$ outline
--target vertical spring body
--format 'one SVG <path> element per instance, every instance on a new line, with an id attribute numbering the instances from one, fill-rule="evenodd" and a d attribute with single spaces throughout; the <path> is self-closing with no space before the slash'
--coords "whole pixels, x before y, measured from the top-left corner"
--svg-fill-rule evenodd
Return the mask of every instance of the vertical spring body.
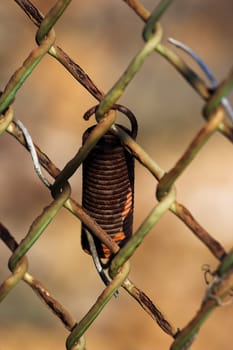
<path id="1" fill-rule="evenodd" d="M 115 242 L 121 246 L 131 237 L 132 233 L 133 217 L 134 195 L 134 158 L 121 144 L 119 139 L 114 135 L 109 132 L 102 137 L 87 157 L 83 163 L 83 186 L 82 205 L 90 215 L 111 237 Z M 95 244 L 99 258 L 109 258 L 112 252 L 94 236 Z M 85 232 L 85 226 L 83 223 L 82 230 L 81 241 L 83 249 L 90 254 L 89 244 Z M 83 136 L 83 144 L 93 128 L 87 129 Z M 129 130 L 124 127 L 120 126 L 122 128 L 129 133 Z"/>

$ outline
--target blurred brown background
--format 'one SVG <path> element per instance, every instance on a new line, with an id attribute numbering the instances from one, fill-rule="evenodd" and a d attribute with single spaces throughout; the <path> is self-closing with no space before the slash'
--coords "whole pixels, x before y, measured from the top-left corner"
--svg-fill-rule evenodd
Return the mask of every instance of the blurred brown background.
<path id="1" fill-rule="evenodd" d="M 171 214 L 167 213 L 146 239 L 133 258 L 131 265 L 131 279 L 147 293 L 177 327 L 182 328 L 192 317 L 198 309 L 206 287 L 201 269 L 206 262 L 214 269 L 218 263 L 188 229 Z M 166 170 L 173 166 L 191 140 L 204 123 L 201 114 L 203 102 L 173 68 L 158 55 L 152 54 L 127 89 L 120 102 L 128 106 L 136 115 L 140 126 L 138 143 Z M 92 0 L 78 1 L 74 0 L 56 26 L 57 42 L 90 76 L 100 89 L 108 91 L 143 44 L 141 35 L 143 23 L 123 1 Z M 34 140 L 61 169 L 80 147 L 82 133 L 91 124 L 82 120 L 83 113 L 97 102 L 52 57 L 45 57 L 17 94 L 14 106 L 14 115 L 26 125 Z M 85 314 L 103 288 L 89 256 L 82 252 L 80 245 L 80 223 L 64 209 L 58 215 L 28 254 L 30 262 L 30 272 L 40 279 L 56 298 L 66 306 L 77 320 Z M 226 139 L 216 133 L 177 182 L 178 200 L 187 206 L 202 225 L 228 249 L 233 245 L 233 214 L 232 147 Z M 175 1 L 161 20 L 164 30 L 164 41 L 170 36 L 182 41 L 194 49 L 210 67 L 218 80 L 223 79 L 231 69 L 233 48 L 232 42 L 233 28 L 232 24 L 233 2 L 226 0 L 219 1 L 211 0 Z M 49 193 L 42 185 L 35 174 L 29 155 L 13 138 L 5 134 L 0 137 L 1 188 L 0 213 L 2 221 L 19 241 L 24 237 L 33 220 L 51 200 Z M 0 305 L 0 350 L 31 349 L 64 349 L 64 343 L 68 333 L 25 284 L 21 282 Z M 88 349 L 135 349 L 146 350 L 151 349 L 166 350 L 172 342 L 125 292 L 121 291 L 119 297 L 111 301 L 86 333 Z M 0 90 L 4 87 L 11 75 L 21 64 L 35 45 L 34 37 L 37 29 L 13 1 L 0 3 Z M 218 309 L 204 325 L 192 349 L 229 350 L 233 348 L 232 319 L 232 306 Z M 136 173 L 135 230 L 154 205 L 156 183 L 147 170 L 137 164 Z M 8 276 L 7 263 L 10 252 L 1 243 L 0 266 L 0 282 Z M 81 197 L 81 179 L 80 170 L 72 177 L 73 195 L 80 203 Z M 38 1 L 33 2 L 44 14 L 56 1 Z M 159 1 L 145 0 L 144 5 L 151 11 Z M 184 54 L 179 52 L 189 63 L 193 64 Z"/>

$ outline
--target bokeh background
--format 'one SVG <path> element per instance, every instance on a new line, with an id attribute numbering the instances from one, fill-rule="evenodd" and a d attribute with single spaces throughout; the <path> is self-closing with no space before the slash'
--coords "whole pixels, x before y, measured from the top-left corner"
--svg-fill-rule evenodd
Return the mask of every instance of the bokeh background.
<path id="1" fill-rule="evenodd" d="M 202 270 L 203 264 L 209 264 L 214 269 L 218 263 L 206 249 L 180 221 L 168 212 L 146 239 L 131 261 L 131 279 L 146 292 L 163 311 L 176 327 L 182 328 L 192 317 L 198 309 L 206 288 Z M 152 54 L 146 61 L 120 101 L 131 109 L 138 118 L 139 128 L 138 142 L 165 171 L 171 168 L 203 124 L 201 113 L 203 102 L 192 89 L 162 57 Z M 142 36 L 143 23 L 123 1 L 92 0 L 78 1 L 74 0 L 56 25 L 57 42 L 90 76 L 98 87 L 107 92 L 123 72 L 132 58 L 143 45 Z M 17 94 L 14 104 L 14 116 L 26 125 L 33 139 L 61 169 L 75 153 L 80 146 L 83 132 L 94 121 L 86 122 L 82 120 L 83 113 L 97 102 L 66 72 L 64 68 L 49 56 L 44 58 Z M 80 246 L 80 223 L 64 209 L 58 215 L 29 253 L 30 270 L 71 313 L 78 320 L 85 314 L 104 287 L 93 266 L 91 258 L 83 252 Z M 202 225 L 229 250 L 233 241 L 233 183 L 232 179 L 233 167 L 232 148 L 229 142 L 216 133 L 177 182 L 178 200 L 187 206 Z M 232 20 L 233 2 L 226 0 L 180 0 L 173 3 L 161 21 L 164 29 L 164 41 L 171 36 L 189 45 L 204 59 L 219 80 L 223 79 L 231 69 L 233 48 L 232 40 L 233 32 Z M 6 134 L 0 137 L 0 218 L 19 242 L 24 237 L 34 219 L 51 200 L 50 195 L 35 175 L 29 155 L 13 138 Z M 0 350 L 33 349 L 63 349 L 68 332 L 22 281 L 0 305 Z M 113 299 L 86 333 L 88 349 L 154 349 L 167 350 L 172 341 L 122 289 L 119 297 Z M 35 27 L 14 1 L 0 2 L 0 89 L 3 89 L 12 74 L 21 64 L 35 45 Z M 232 328 L 233 310 L 231 306 L 218 309 L 204 325 L 192 349 L 232 350 L 233 337 Z M 146 169 L 137 163 L 136 167 L 135 230 L 155 204 L 156 183 Z M 0 249 L 0 281 L 8 276 L 7 263 L 10 253 L 1 242 Z M 74 198 L 81 202 L 81 170 L 71 180 Z M 45 14 L 55 1 L 39 1 L 32 1 Z M 151 11 L 159 1 L 145 0 L 144 5 Z M 199 72 L 187 55 L 179 53 Z"/>

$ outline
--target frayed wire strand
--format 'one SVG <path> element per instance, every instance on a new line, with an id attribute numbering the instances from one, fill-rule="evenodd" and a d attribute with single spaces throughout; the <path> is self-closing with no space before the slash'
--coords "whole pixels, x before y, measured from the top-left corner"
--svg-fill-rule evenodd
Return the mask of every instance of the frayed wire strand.
<path id="1" fill-rule="evenodd" d="M 30 135 L 27 129 L 24 125 L 20 120 L 14 120 L 15 123 L 19 128 L 23 134 L 29 151 L 30 152 L 34 167 L 35 171 L 40 179 L 44 184 L 46 186 L 49 188 L 51 187 L 51 184 L 43 174 L 41 168 L 36 150 L 34 144 Z"/>
<path id="2" fill-rule="evenodd" d="M 201 58 L 189 47 L 181 42 L 177 40 L 172 38 L 168 38 L 168 42 L 172 44 L 181 49 L 191 56 L 199 66 L 206 76 L 210 82 L 211 84 L 211 88 L 215 90 L 218 86 L 218 83 L 214 76 L 210 70 Z M 233 121 L 233 109 L 228 99 L 224 97 L 225 98 L 222 98 L 221 102 L 225 109 L 232 123 Z"/>

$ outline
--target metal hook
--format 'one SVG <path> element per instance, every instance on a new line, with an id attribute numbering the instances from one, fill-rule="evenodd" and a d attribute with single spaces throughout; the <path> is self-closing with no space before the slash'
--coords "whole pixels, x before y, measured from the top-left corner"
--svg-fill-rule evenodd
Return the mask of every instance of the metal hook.
<path id="1" fill-rule="evenodd" d="M 214 277 L 214 273 L 212 272 L 209 264 L 205 264 L 202 266 L 202 270 L 204 273 L 204 279 L 206 284 L 209 285 L 213 279 Z M 209 278 L 210 276 L 211 278 L 211 279 Z"/>
<path id="2" fill-rule="evenodd" d="M 131 131 L 130 136 L 134 139 L 136 139 L 138 128 L 137 120 L 134 114 L 126 107 L 122 105 L 118 104 L 114 104 L 111 108 L 111 109 L 120 111 L 122 113 L 127 116 L 131 124 Z M 92 107 L 87 111 L 86 111 L 82 118 L 85 120 L 89 120 L 89 119 L 96 111 L 99 106 L 100 105 L 96 105 Z"/>
<path id="3" fill-rule="evenodd" d="M 210 70 L 204 62 L 191 48 L 179 41 L 172 38 L 168 38 L 168 42 L 172 44 L 181 49 L 191 56 L 199 66 L 201 69 L 205 74 L 209 80 L 211 84 L 211 88 L 214 90 L 218 88 L 218 83 L 214 76 Z M 224 97 L 225 98 L 222 98 L 221 102 L 225 109 L 232 123 L 233 121 L 233 109 L 228 99 Z"/>

